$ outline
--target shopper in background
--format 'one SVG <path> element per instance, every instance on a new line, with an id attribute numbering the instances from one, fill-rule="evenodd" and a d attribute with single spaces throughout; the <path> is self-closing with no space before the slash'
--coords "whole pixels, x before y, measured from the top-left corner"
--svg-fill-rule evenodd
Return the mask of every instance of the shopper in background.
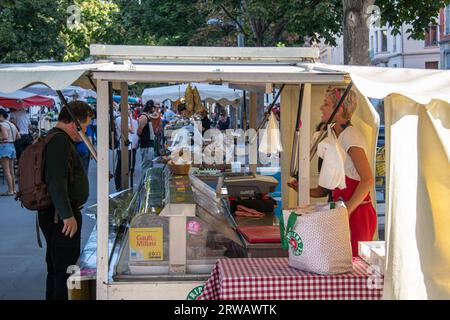
<path id="1" fill-rule="evenodd" d="M 18 130 L 15 125 L 8 120 L 8 113 L 3 107 L 0 111 L 0 165 L 2 166 L 5 178 L 7 183 L 8 191 L 0 194 L 2 196 L 12 196 L 16 194 L 15 184 L 14 161 L 16 157 L 16 151 L 14 143 L 17 139 L 20 139 L 20 135 Z"/>
<path id="2" fill-rule="evenodd" d="M 137 133 L 139 137 L 139 146 L 141 155 L 142 163 L 146 161 L 153 161 L 153 153 L 154 141 L 155 137 L 151 123 L 151 119 L 150 115 L 154 112 L 154 104 L 153 100 L 148 100 L 143 110 L 141 115 L 138 120 L 138 126 Z"/>
<path id="3" fill-rule="evenodd" d="M 133 117 L 131 117 L 131 123 L 130 127 L 134 128 L 133 132 L 129 131 L 129 139 L 131 143 L 131 159 L 129 159 L 130 169 L 130 177 L 132 178 L 134 174 L 135 169 L 136 159 L 137 150 L 139 147 L 139 137 L 137 134 L 137 129 L 139 125 L 137 120 Z M 133 179 L 130 180 L 133 181 Z"/>
<path id="4" fill-rule="evenodd" d="M 150 114 L 151 121 L 153 130 L 155 136 L 154 145 L 154 150 L 155 156 L 159 156 L 160 154 L 161 144 L 161 140 L 163 133 L 162 120 L 162 116 L 160 110 L 160 106 L 159 104 L 155 104 L 153 113 Z"/>
<path id="5" fill-rule="evenodd" d="M 88 175 L 88 171 L 90 160 L 90 153 L 88 148 L 84 141 L 81 141 L 76 143 L 76 149 L 81 159 L 83 168 L 85 169 L 86 175 Z M 92 142 L 92 126 L 88 125 L 85 133 L 86 137 Z"/>
<path id="6" fill-rule="evenodd" d="M 20 134 L 20 138 L 16 140 L 14 144 L 15 144 L 17 159 L 20 159 L 20 157 L 25 148 L 32 144 L 33 140 L 29 132 L 31 125 L 29 114 L 27 113 L 25 109 L 17 109 L 11 108 L 10 121 L 16 125 Z"/>
<path id="7" fill-rule="evenodd" d="M 202 128 L 202 134 L 203 136 L 205 132 L 211 128 L 211 122 L 209 118 L 208 117 L 208 113 L 206 109 L 204 108 L 202 108 L 199 112 L 200 118 L 201 116 Z"/>
<path id="8" fill-rule="evenodd" d="M 222 111 L 219 118 L 218 125 L 217 125 L 219 130 L 224 131 L 228 129 L 229 129 L 230 125 L 230 119 L 227 115 L 227 113 L 226 111 Z"/>
<path id="9" fill-rule="evenodd" d="M 46 300 L 68 300 L 67 280 L 70 274 L 68 267 L 76 265 L 80 254 L 82 221 L 81 208 L 87 200 L 89 195 L 89 185 L 87 176 L 75 147 L 75 143 L 81 141 L 77 128 L 66 107 L 62 107 L 56 126 L 50 130 L 49 134 L 55 133 L 46 146 L 44 175 L 47 188 L 52 200 L 53 204 L 50 208 L 38 212 L 39 224 L 47 243 L 46 260 L 47 268 Z M 84 133 L 90 123 L 93 112 L 87 103 L 80 101 L 71 101 L 69 106 L 81 126 Z"/>
<path id="10" fill-rule="evenodd" d="M 171 121 L 175 118 L 176 114 L 176 113 L 172 111 L 169 107 L 164 107 L 163 122 L 163 127 L 164 127 Z"/>
<path id="11" fill-rule="evenodd" d="M 121 124 L 122 120 L 121 115 L 115 119 L 115 124 L 117 136 L 121 141 L 125 141 L 125 146 L 129 147 L 128 148 L 128 157 L 129 169 L 131 172 L 131 167 L 134 172 L 136 149 L 137 148 L 133 148 L 133 137 L 136 133 L 138 126 L 137 121 L 133 119 L 132 113 L 133 112 L 129 111 L 127 120 L 128 124 L 128 136 L 123 138 Z M 121 148 L 117 148 L 117 159 L 115 171 L 115 183 L 116 191 L 122 190 L 121 183 Z"/>
<path id="12" fill-rule="evenodd" d="M 93 110 L 93 116 L 91 122 L 91 126 L 92 138 L 92 142 L 95 146 L 97 142 L 97 118 L 96 107 L 92 107 L 91 109 Z"/>

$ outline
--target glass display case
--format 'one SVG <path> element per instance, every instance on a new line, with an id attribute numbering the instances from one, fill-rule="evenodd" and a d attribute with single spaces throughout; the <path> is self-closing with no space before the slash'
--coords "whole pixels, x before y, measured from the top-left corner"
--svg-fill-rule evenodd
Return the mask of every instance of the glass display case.
<path id="1" fill-rule="evenodd" d="M 133 204 L 129 209 L 128 226 L 124 233 L 114 268 L 113 281 L 152 280 L 192 280 L 207 279 L 218 259 L 226 257 L 245 257 L 245 252 L 243 239 L 236 230 L 236 223 L 231 215 L 228 202 L 223 198 L 217 195 L 214 189 L 215 182 L 209 184 L 192 174 L 188 175 L 173 175 L 167 166 L 156 168 L 149 168 L 143 178 Z"/>

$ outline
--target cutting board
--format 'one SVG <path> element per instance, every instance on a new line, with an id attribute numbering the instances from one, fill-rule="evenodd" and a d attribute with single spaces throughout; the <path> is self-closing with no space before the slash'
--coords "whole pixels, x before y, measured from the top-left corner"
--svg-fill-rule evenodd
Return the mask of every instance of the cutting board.
<path id="1" fill-rule="evenodd" d="M 280 230 L 279 226 L 238 226 L 237 231 L 244 236 L 245 239 L 250 243 L 280 243 Z"/>

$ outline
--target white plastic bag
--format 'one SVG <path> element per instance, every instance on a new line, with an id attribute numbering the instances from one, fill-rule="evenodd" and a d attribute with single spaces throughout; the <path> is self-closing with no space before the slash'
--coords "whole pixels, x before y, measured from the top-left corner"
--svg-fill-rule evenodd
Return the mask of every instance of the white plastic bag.
<path id="1" fill-rule="evenodd" d="M 259 148 L 259 152 L 270 154 L 276 154 L 283 151 L 278 121 L 272 112 L 269 117 L 268 123 L 266 128 L 263 132 L 260 143 Z"/>
<path id="2" fill-rule="evenodd" d="M 342 189 L 346 188 L 345 177 L 345 169 L 344 164 L 346 156 L 346 153 L 338 141 L 330 126 L 328 126 L 328 136 L 323 141 L 318 144 L 317 155 L 324 160 L 323 161 L 319 177 L 319 181 L 318 184 L 324 188 L 332 190 L 336 188 Z"/>
<path id="3" fill-rule="evenodd" d="M 336 274 L 350 272 L 353 270 L 349 223 L 348 220 L 348 212 L 345 206 L 342 202 L 337 202 L 335 209 L 329 209 L 329 204 L 323 205 L 313 205 L 307 208 L 302 208 L 291 210 L 283 210 L 283 221 L 280 221 L 280 225 L 283 249 L 289 249 L 289 266 L 305 271 L 320 274 Z"/>

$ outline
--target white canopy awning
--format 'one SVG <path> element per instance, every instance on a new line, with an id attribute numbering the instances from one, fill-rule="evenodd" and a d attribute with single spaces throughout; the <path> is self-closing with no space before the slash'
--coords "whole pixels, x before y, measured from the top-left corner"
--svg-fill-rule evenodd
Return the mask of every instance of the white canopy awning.
<path id="1" fill-rule="evenodd" d="M 302 66 L 294 65 L 261 64 L 241 65 L 205 64 L 168 64 L 158 63 L 129 65 L 131 64 L 114 64 L 104 65 L 98 68 L 94 73 L 94 79 L 99 79 L 107 81 L 160 82 L 191 82 L 254 83 L 275 83 L 298 84 L 303 82 L 315 84 L 342 83 L 346 74 L 345 72 L 322 68 L 318 69 L 314 67 L 314 64 Z"/>
<path id="2" fill-rule="evenodd" d="M 95 70 L 100 66 L 110 64 L 98 63 L 48 63 L 44 64 L 40 63 L 31 63 L 27 64 L 0 64 L 0 91 L 7 93 L 22 89 L 32 84 L 36 84 L 43 83 L 55 90 L 60 90 L 76 83 L 81 86 L 91 87 L 87 79 L 82 79 L 82 76 L 87 74 Z"/>
<path id="3" fill-rule="evenodd" d="M 208 102 L 218 102 L 222 104 L 230 104 L 235 106 L 239 104 L 242 94 L 241 90 L 232 89 L 222 85 L 214 85 L 199 83 L 191 83 L 192 88 L 196 87 L 199 92 L 201 99 Z M 184 97 L 187 84 L 181 84 L 175 85 L 161 87 L 147 88 L 143 90 L 142 97 L 142 101 L 144 105 L 150 98 L 156 102 L 161 102 L 167 99 L 174 101 L 182 97 Z"/>
<path id="4" fill-rule="evenodd" d="M 435 70 L 396 68 L 364 67 L 360 66 L 322 65 L 322 66 L 344 72 L 349 73 L 351 78 L 360 92 L 366 96 L 381 99 L 395 93 L 409 98 L 421 104 L 428 104 L 434 99 L 445 101 L 450 103 L 450 70 Z"/>

